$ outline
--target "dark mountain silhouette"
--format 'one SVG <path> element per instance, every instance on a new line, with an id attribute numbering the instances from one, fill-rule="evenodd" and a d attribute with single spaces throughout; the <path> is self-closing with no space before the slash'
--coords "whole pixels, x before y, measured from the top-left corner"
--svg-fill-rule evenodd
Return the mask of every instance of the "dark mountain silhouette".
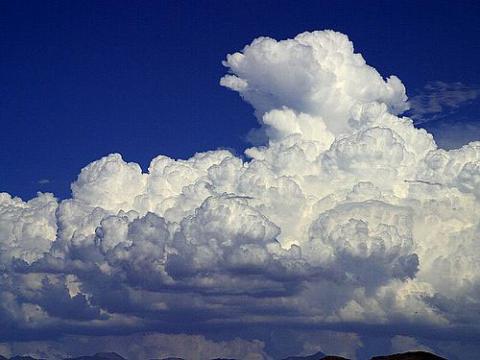
<path id="1" fill-rule="evenodd" d="M 444 358 L 424 351 L 415 351 L 396 354 L 372 357 L 370 360 L 448 360 Z M 103 352 L 88 356 L 83 356 L 71 358 L 66 358 L 63 360 L 128 360 L 114 352 Z M 293 356 L 282 359 L 284 360 L 350 360 L 346 358 L 338 356 L 328 356 L 321 352 L 318 352 L 314 354 L 305 356 Z M 10 359 L 0 355 L 0 360 L 46 360 L 44 359 L 38 359 L 28 356 L 15 356 L 10 358 Z M 168 358 L 156 359 L 151 360 L 184 360 L 183 358 L 175 357 L 166 357 Z M 210 359 L 213 360 L 236 360 L 234 359 L 220 358 Z"/>
<path id="2" fill-rule="evenodd" d="M 438 356 L 427 352 L 421 351 L 415 351 L 413 352 L 409 352 L 389 355 L 372 357 L 370 360 L 448 360 Z M 283 359 L 284 360 L 350 360 L 343 357 L 337 356 L 327 356 L 321 352 L 319 352 L 314 354 L 306 356 L 294 356 Z"/>
<path id="3" fill-rule="evenodd" d="M 126 360 L 125 358 L 114 352 L 101 352 L 99 353 L 94 354 L 96 355 L 88 356 L 83 356 L 72 358 L 68 358 L 63 360 Z"/>
<path id="4" fill-rule="evenodd" d="M 321 352 L 317 352 L 317 353 L 311 355 L 303 356 L 294 356 L 288 357 L 282 360 L 350 360 L 343 357 L 337 356 L 328 356 Z"/>
<path id="5" fill-rule="evenodd" d="M 317 353 L 311 355 L 305 356 L 291 356 L 284 359 L 282 360 L 318 360 L 322 359 L 326 356 L 325 354 L 321 352 L 317 352 Z"/>
<path id="6" fill-rule="evenodd" d="M 421 351 L 416 351 L 414 352 L 410 352 L 395 354 L 384 356 L 376 356 L 371 358 L 371 360 L 448 360 L 444 358 L 427 352 Z"/>

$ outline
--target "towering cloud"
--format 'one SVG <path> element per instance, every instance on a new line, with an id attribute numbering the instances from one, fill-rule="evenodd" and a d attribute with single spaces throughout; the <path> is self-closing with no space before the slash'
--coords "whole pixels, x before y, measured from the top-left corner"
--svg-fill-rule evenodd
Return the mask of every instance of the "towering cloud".
<path id="1" fill-rule="evenodd" d="M 438 337 L 455 341 L 480 336 L 480 251 L 478 214 L 480 210 L 480 143 L 474 142 L 454 151 L 439 150 L 430 134 L 414 127 L 411 119 L 398 116 L 409 107 L 404 86 L 395 75 L 385 79 L 357 53 L 345 35 L 331 31 L 304 33 L 285 41 L 259 37 L 241 51 L 228 56 L 224 64 L 230 72 L 221 79 L 221 84 L 235 91 L 254 107 L 266 143 L 245 150 L 246 161 L 224 150 L 199 153 L 186 161 L 157 156 L 144 173 L 136 163 L 126 163 L 118 153 L 109 155 L 86 166 L 72 185 L 72 198 L 58 202 L 51 194 L 41 194 L 26 203 L 5 193 L 0 196 L 0 320 L 9 327 L 0 329 L 0 336 L 6 341 L 15 341 L 16 333 L 31 339 L 39 329 L 55 337 L 71 334 L 95 334 L 132 333 L 145 330 L 208 335 L 214 330 L 226 329 L 224 337 L 262 338 L 273 355 L 288 352 L 271 337 L 272 331 L 288 326 L 299 331 L 291 337 L 292 343 L 309 340 L 297 349 L 313 349 L 312 336 L 304 334 L 307 329 L 336 329 L 360 348 L 371 333 L 385 332 L 395 339 L 425 337 L 435 327 Z M 224 351 L 221 345 L 216 356 L 241 353 Z M 258 357 L 267 357 L 262 347 L 258 346 Z M 244 330 L 256 325 L 257 332 Z"/>

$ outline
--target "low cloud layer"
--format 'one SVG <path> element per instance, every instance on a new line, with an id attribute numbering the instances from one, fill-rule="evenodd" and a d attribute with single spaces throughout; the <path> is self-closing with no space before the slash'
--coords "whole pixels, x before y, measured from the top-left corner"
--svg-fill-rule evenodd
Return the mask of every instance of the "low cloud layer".
<path id="1" fill-rule="evenodd" d="M 0 353 L 10 356 L 17 354 L 29 354 L 38 358 L 49 359 L 83 356 L 86 352 L 90 354 L 105 351 L 113 351 L 128 359 L 163 359 L 180 357 L 186 359 L 199 360 L 212 359 L 221 354 L 226 357 L 248 360 L 261 360 L 268 356 L 264 350 L 264 344 L 259 341 L 247 341 L 237 338 L 227 341 L 211 341 L 200 335 L 170 334 L 163 334 L 154 333 L 150 334 L 141 334 L 97 337 L 83 336 L 66 336 L 58 340 L 13 342 L 0 346 Z"/>
<path id="2" fill-rule="evenodd" d="M 335 339 L 350 338 L 348 347 L 329 351 L 356 356 L 371 334 L 391 336 L 396 349 L 433 333 L 439 340 L 468 341 L 479 338 L 480 274 L 479 212 L 480 208 L 480 141 L 449 151 L 439 149 L 430 133 L 414 127 L 411 119 L 398 115 L 409 108 L 403 83 L 395 76 L 384 78 L 357 53 L 345 35 L 331 31 L 303 33 L 293 39 L 278 41 L 264 36 L 223 61 L 229 72 L 219 83 L 236 92 L 254 107 L 266 143 L 245 150 L 247 161 L 223 150 L 200 153 L 185 161 L 159 155 L 144 172 L 137 163 L 126 163 L 119 154 L 111 154 L 86 166 L 72 185 L 72 198 L 58 202 L 52 194 L 41 194 L 26 202 L 5 193 L 0 195 L 0 314 L 0 337 L 6 344 L 22 340 L 43 341 L 74 334 L 110 336 L 148 331 L 167 334 L 180 333 L 217 338 L 215 342 L 231 342 L 240 335 L 249 346 L 237 346 L 261 358 L 290 352 L 271 335 L 283 328 L 299 329 L 289 339 L 300 353 L 336 343 L 317 339 L 309 331 L 336 331 Z M 209 356 L 247 356 L 214 347 Z M 449 356 L 456 356 L 458 347 L 449 346 Z"/>

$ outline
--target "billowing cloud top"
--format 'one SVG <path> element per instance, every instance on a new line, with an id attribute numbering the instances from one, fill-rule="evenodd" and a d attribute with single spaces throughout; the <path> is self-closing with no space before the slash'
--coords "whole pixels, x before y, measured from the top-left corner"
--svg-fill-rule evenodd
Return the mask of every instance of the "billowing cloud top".
<path id="1" fill-rule="evenodd" d="M 356 332 L 367 326 L 389 328 L 392 336 L 405 334 L 407 324 L 415 337 L 430 328 L 449 334 L 460 328 L 474 334 L 479 334 L 480 276 L 479 208 L 480 204 L 480 143 L 471 143 L 458 150 L 439 150 L 430 134 L 413 126 L 411 119 L 397 116 L 408 108 L 404 85 L 395 75 L 385 79 L 355 51 L 347 36 L 331 31 L 304 33 L 288 41 L 259 38 L 224 62 L 230 73 L 221 79 L 221 84 L 233 90 L 254 106 L 267 143 L 246 150 L 247 162 L 225 150 L 200 153 L 185 161 L 161 156 L 154 158 L 145 174 L 137 164 L 125 162 L 119 154 L 112 154 L 86 166 L 72 185 L 72 198 L 58 202 L 51 194 L 41 194 L 27 202 L 4 193 L 0 195 L 0 320 L 9 326 L 0 330 L 3 339 L 12 339 L 14 333 L 30 334 L 43 328 L 54 335 L 148 331 L 208 333 L 209 329 L 256 326 L 271 329 L 289 324 L 302 328 L 324 329 L 330 327 Z M 254 347 L 258 358 L 269 356 L 257 344 L 241 346 L 249 355 Z"/>
<path id="2" fill-rule="evenodd" d="M 408 109 L 404 86 L 396 76 L 391 76 L 385 81 L 375 69 L 367 65 L 362 55 L 354 53 L 353 45 L 345 35 L 332 31 L 323 32 L 303 33 L 292 39 L 280 41 L 264 37 L 255 40 L 241 52 L 229 55 L 224 63 L 234 73 L 224 76 L 221 80 L 222 85 L 239 92 L 243 98 L 255 107 L 257 116 L 261 118 L 268 111 L 285 107 L 322 118 L 335 133 L 345 130 L 350 119 L 351 111 L 354 106 L 374 102 L 387 105 L 390 112 L 396 114 Z"/>

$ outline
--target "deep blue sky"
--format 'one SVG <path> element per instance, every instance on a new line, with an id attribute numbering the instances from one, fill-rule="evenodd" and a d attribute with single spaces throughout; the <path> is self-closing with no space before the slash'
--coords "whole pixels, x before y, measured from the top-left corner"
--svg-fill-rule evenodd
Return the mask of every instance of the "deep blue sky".
<path id="1" fill-rule="evenodd" d="M 255 1 L 90 1 L 1 1 L 0 7 L 0 190 L 28 199 L 38 191 L 51 191 L 61 198 L 69 196 L 69 186 L 84 165 L 110 152 L 120 152 L 126 160 L 139 162 L 145 170 L 152 158 L 159 154 L 185 158 L 198 151 L 226 147 L 241 151 L 247 146 L 243 136 L 256 124 L 251 108 L 234 93 L 219 86 L 219 79 L 226 72 L 221 63 L 226 54 L 239 50 L 254 38 L 263 35 L 284 39 L 304 31 L 330 28 L 348 34 L 358 51 L 384 76 L 395 74 L 402 79 L 410 95 L 431 81 L 461 82 L 469 86 L 480 85 L 480 2 L 476 1 Z M 466 109 L 460 118 L 474 122 L 479 111 Z M 50 179 L 50 184 L 38 184 L 41 179 Z M 449 136 L 444 124 L 442 136 Z"/>

